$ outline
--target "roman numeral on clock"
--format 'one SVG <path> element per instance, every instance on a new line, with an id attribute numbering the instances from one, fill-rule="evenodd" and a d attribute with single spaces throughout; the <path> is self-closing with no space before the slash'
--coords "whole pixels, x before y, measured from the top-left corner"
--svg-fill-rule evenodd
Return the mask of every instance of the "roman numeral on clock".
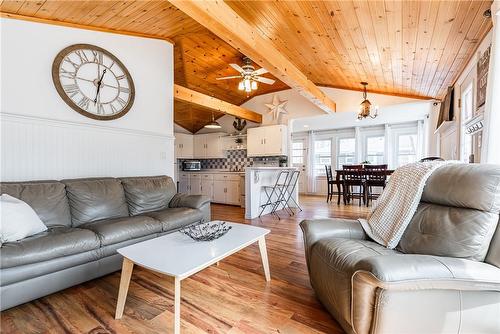
<path id="1" fill-rule="evenodd" d="M 87 110 L 90 102 L 90 99 L 85 96 L 81 98 L 77 105 L 81 108 L 86 110 L 86 108 Z"/>

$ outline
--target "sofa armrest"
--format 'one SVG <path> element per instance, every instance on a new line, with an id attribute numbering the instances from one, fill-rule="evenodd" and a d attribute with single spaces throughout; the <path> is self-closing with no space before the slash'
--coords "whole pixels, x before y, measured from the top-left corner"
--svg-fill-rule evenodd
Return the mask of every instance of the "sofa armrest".
<path id="1" fill-rule="evenodd" d="M 309 256 L 313 245 L 318 241 L 322 239 L 331 237 L 335 238 L 354 239 L 362 240 L 367 239 L 367 237 L 360 223 L 356 220 L 336 218 L 331 219 L 323 219 L 303 220 L 300 224 L 303 234 L 307 264 L 309 265 Z"/>
<path id="2" fill-rule="evenodd" d="M 199 209 L 206 204 L 211 202 L 210 198 L 206 196 L 202 195 L 190 195 L 178 193 L 172 198 L 169 204 L 169 207 L 172 208 L 186 207 L 195 209 Z"/>
<path id="3" fill-rule="evenodd" d="M 403 254 L 401 255 L 377 256 L 365 259 L 359 262 L 357 269 L 353 277 L 354 282 L 356 276 L 365 276 L 363 280 L 380 288 L 405 290 L 426 289 L 478 290 L 487 290 L 500 291 L 500 269 L 487 263 L 457 258 L 420 255 Z"/>

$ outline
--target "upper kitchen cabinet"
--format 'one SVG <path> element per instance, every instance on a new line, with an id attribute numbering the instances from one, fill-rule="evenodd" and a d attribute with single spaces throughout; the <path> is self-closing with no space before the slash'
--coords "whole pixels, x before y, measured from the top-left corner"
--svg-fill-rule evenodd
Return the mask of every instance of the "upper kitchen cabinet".
<path id="1" fill-rule="evenodd" d="M 194 136 L 194 158 L 200 159 L 211 158 L 223 158 L 225 157 L 223 148 L 222 137 L 226 134 L 222 133 L 213 133 L 209 134 L 202 134 Z"/>
<path id="2" fill-rule="evenodd" d="M 194 145 L 193 147 L 194 142 L 193 135 L 180 133 L 175 133 L 175 158 L 184 159 L 189 159 L 193 158 L 193 151 Z"/>
<path id="3" fill-rule="evenodd" d="M 247 134 L 247 156 L 251 157 L 264 156 L 282 156 L 287 155 L 287 127 L 284 125 L 271 125 L 273 126 L 268 126 L 249 128 Z"/>

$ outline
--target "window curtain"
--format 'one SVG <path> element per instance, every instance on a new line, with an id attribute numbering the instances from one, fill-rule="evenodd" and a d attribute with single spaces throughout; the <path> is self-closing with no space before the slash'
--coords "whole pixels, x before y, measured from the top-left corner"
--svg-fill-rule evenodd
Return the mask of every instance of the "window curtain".
<path id="1" fill-rule="evenodd" d="M 308 141 L 309 151 L 307 155 L 308 163 L 308 167 L 309 165 L 307 178 L 308 182 L 308 189 L 310 193 L 312 193 L 316 192 L 316 178 L 314 165 L 315 145 L 314 141 L 315 137 L 315 135 L 313 131 L 309 131 L 308 134 Z"/>
<path id="2" fill-rule="evenodd" d="M 484 125 L 482 144 L 481 163 L 489 163 L 500 164 L 500 150 L 498 147 L 500 144 L 500 69 L 500 0 L 495 0 L 492 5 L 491 9 L 493 25 L 491 51 L 487 83 L 487 90 L 484 117 Z"/>

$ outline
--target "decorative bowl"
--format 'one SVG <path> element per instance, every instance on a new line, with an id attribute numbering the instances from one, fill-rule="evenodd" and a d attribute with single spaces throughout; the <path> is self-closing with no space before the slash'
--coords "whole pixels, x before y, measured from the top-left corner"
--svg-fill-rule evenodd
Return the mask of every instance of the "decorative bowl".
<path id="1" fill-rule="evenodd" d="M 232 227 L 228 225 L 223 221 L 215 221 L 213 222 L 202 222 L 193 224 L 185 227 L 178 231 L 182 233 L 197 241 L 212 241 L 217 239 L 226 234 Z"/>

